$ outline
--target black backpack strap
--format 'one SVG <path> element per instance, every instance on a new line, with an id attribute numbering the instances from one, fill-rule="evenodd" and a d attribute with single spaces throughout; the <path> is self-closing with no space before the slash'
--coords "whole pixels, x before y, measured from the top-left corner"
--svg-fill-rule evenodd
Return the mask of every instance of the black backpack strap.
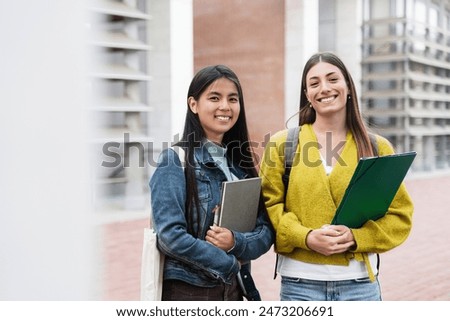
<path id="1" fill-rule="evenodd" d="M 285 188 L 284 191 L 284 199 L 286 199 L 287 191 L 289 183 L 289 179 L 294 157 L 296 152 L 299 140 L 299 134 L 301 130 L 301 126 L 296 126 L 298 127 L 288 129 L 287 137 L 284 148 L 284 173 L 282 176 L 282 180 Z M 276 254 L 276 257 L 274 273 L 274 279 L 277 277 L 278 254 Z"/>
<path id="2" fill-rule="evenodd" d="M 298 126 L 297 127 L 288 129 L 287 139 L 286 140 L 284 149 L 284 162 L 285 170 L 282 178 L 285 188 L 285 197 L 286 195 L 289 182 L 289 178 L 291 170 L 293 163 L 293 161 L 298 144 L 299 140 L 299 134 L 302 127 Z"/>
<path id="3" fill-rule="evenodd" d="M 237 276 L 238 276 L 238 281 L 240 285 L 243 292 L 244 297 L 249 301 L 261 301 L 261 297 L 259 292 L 257 289 L 251 274 L 251 268 L 250 263 L 247 263 L 242 265 L 240 270 Z"/>

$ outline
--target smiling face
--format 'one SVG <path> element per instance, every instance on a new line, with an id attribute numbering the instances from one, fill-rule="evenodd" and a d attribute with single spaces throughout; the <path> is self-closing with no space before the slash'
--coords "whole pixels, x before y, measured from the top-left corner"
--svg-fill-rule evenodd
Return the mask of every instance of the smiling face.
<path id="1" fill-rule="evenodd" d="M 341 113 L 345 116 L 345 111 L 347 100 L 349 90 L 345 79 L 340 69 L 332 64 L 324 62 L 319 62 L 309 70 L 306 76 L 306 96 L 315 110 L 318 116 L 324 116 L 332 114 Z"/>
<path id="2" fill-rule="evenodd" d="M 201 95 L 197 101 L 192 96 L 188 98 L 189 107 L 193 113 L 198 115 L 201 124 L 205 133 L 207 139 L 217 143 L 221 143 L 224 135 L 228 131 L 234 126 L 238 118 L 240 111 L 239 95 L 236 85 L 230 80 L 226 78 L 219 78 L 209 85 Z"/>

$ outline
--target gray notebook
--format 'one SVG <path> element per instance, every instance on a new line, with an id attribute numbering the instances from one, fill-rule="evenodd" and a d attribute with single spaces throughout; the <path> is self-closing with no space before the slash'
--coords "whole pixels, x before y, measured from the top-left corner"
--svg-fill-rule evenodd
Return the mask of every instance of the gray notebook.
<path id="1" fill-rule="evenodd" d="M 251 178 L 234 181 L 227 181 L 222 183 L 222 194 L 221 205 L 217 211 L 216 222 L 219 226 L 225 227 L 233 231 L 244 232 L 252 231 L 255 227 L 261 191 L 261 177 L 254 177 L 256 178 Z"/>

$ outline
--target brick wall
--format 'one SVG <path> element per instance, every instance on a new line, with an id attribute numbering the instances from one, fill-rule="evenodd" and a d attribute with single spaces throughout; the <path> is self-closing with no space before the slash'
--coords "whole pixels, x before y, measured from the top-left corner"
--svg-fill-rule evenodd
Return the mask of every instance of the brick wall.
<path id="1" fill-rule="evenodd" d="M 226 64 L 237 73 L 243 88 L 247 117 L 251 140 L 261 143 L 267 133 L 274 132 L 284 128 L 284 1 L 262 0 L 254 1 L 232 0 L 194 0 L 194 67 L 195 71 L 206 65 L 219 64 Z M 260 153 L 263 149 L 259 148 L 255 152 Z"/>

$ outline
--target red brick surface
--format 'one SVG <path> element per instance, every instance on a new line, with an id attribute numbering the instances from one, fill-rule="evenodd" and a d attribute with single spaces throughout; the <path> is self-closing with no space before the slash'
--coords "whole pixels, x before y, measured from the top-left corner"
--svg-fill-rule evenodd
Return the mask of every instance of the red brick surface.
<path id="1" fill-rule="evenodd" d="M 138 221 L 120 222 L 112 224 L 106 225 L 103 230 L 103 242 L 104 246 L 103 253 L 103 259 L 104 265 L 101 269 L 101 278 L 103 285 L 103 292 L 101 300 L 139 300 L 140 292 L 140 288 L 139 284 L 144 227 L 148 225 L 148 220 L 140 220 Z"/>
<path id="2" fill-rule="evenodd" d="M 219 64 L 226 64 L 236 72 L 240 80 L 244 93 L 246 116 L 254 150 L 257 154 L 261 154 L 263 149 L 260 143 L 268 135 L 273 134 L 284 126 L 284 114 L 285 40 L 285 0 L 263 0 L 253 1 L 231 0 L 194 0 L 193 4 L 194 38 L 194 67 L 195 71 L 206 65 Z"/>
<path id="3" fill-rule="evenodd" d="M 450 204 L 449 200 L 450 176 L 409 179 L 406 184 L 415 204 L 414 223 L 412 231 L 406 242 L 395 249 L 381 255 L 381 265 L 380 280 L 382 288 L 383 299 L 391 301 L 404 300 L 411 301 L 450 300 L 450 241 L 449 233 L 450 225 Z M 139 300 L 139 282 L 143 229 L 149 220 L 140 220 L 112 224 L 104 227 L 104 264 L 102 276 L 104 292 L 101 298 L 107 300 Z M 264 301 L 275 301 L 279 299 L 280 277 L 273 281 L 274 262 L 275 256 L 272 250 L 253 263 L 253 274 Z"/>

